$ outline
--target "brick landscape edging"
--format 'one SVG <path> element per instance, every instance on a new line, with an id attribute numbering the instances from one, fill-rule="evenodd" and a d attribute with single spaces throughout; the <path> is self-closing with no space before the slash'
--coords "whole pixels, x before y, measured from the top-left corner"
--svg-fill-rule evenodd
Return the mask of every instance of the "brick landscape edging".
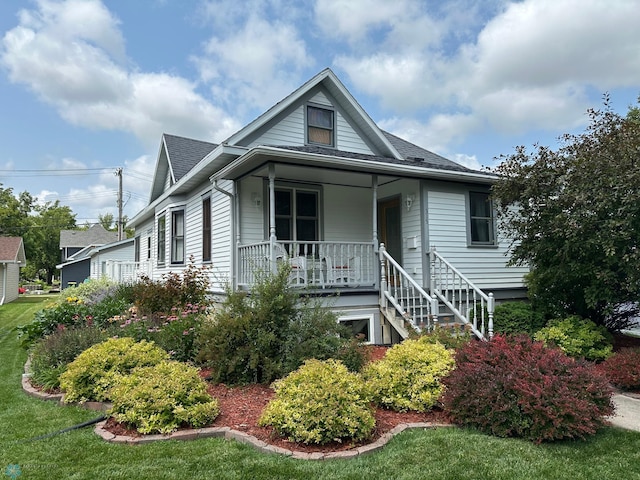
<path id="1" fill-rule="evenodd" d="M 105 429 L 106 420 L 96 424 L 94 432 L 107 442 L 116 443 L 138 445 L 157 441 L 174 440 L 193 440 L 201 438 L 223 438 L 227 440 L 233 440 L 250 445 L 263 453 L 278 454 L 298 459 L 309 460 L 347 459 L 379 451 L 396 435 L 408 429 L 449 427 L 453 425 L 428 422 L 404 423 L 398 425 L 373 442 L 349 450 L 325 453 L 319 452 L 309 453 L 286 449 L 269 444 L 249 434 L 226 427 L 209 427 L 177 431 L 170 434 L 159 434 L 135 436 L 116 435 Z M 29 360 L 27 360 L 22 377 L 22 388 L 30 396 L 64 405 L 63 394 L 50 394 L 40 391 L 33 387 L 30 381 Z M 105 412 L 110 408 L 111 404 L 103 402 L 87 402 L 74 404 L 91 410 Z"/>

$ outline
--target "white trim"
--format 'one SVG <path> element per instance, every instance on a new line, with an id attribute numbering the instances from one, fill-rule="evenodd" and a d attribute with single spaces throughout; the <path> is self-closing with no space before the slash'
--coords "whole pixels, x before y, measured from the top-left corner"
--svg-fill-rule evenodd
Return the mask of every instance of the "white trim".
<path id="1" fill-rule="evenodd" d="M 368 335 L 369 339 L 367 344 L 371 344 L 375 343 L 374 332 L 374 322 L 375 318 L 373 313 L 369 314 L 362 314 L 358 315 L 356 314 L 352 315 L 340 316 L 338 318 L 338 322 L 343 322 L 361 320 L 368 320 L 369 324 L 369 333 Z"/>

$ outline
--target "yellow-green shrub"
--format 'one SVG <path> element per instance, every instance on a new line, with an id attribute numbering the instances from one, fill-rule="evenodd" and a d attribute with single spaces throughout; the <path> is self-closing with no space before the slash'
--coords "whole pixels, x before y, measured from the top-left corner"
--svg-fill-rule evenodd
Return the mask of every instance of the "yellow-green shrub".
<path id="1" fill-rule="evenodd" d="M 134 427 L 141 433 L 169 433 L 184 424 L 195 428 L 203 427 L 213 422 L 219 413 L 218 401 L 207 393 L 206 383 L 201 379 L 196 368 L 177 361 L 164 361 L 154 366 L 136 368 L 128 375 L 121 377 L 109 393 L 113 404 L 110 414 L 117 420 Z"/>
<path id="2" fill-rule="evenodd" d="M 94 345 L 83 352 L 72 362 L 67 366 L 67 370 L 60 376 L 60 387 L 65 393 L 64 402 L 104 401 L 109 399 L 109 390 L 118 380 L 121 376 L 129 373 L 137 367 L 154 365 L 169 358 L 168 353 L 151 342 L 142 341 L 137 343 L 133 338 L 126 337 L 122 338 L 113 338 L 101 343 Z"/>
<path id="3" fill-rule="evenodd" d="M 312 359 L 306 361 L 299 369 L 273 384 L 276 395 L 266 407 L 259 421 L 260 426 L 272 425 L 279 434 L 297 442 L 320 444 L 344 440 L 357 441 L 367 439 L 371 434 L 375 425 L 375 420 L 363 380 L 358 374 L 352 373 L 338 360 L 321 361 Z"/>
<path id="4" fill-rule="evenodd" d="M 427 337 L 422 337 L 416 340 L 407 340 L 389 349 L 381 360 L 371 363 L 364 368 L 363 374 L 375 402 L 382 406 L 398 411 L 412 410 L 422 412 L 430 410 L 436 403 L 443 390 L 441 380 L 454 366 L 454 353 L 439 343 L 432 343 Z"/>
<path id="5" fill-rule="evenodd" d="M 555 319 L 551 321 L 534 335 L 534 339 L 543 342 L 547 345 L 553 344 L 561 349 L 566 355 L 576 358 L 584 358 L 591 361 L 603 361 L 613 353 L 611 336 L 604 326 L 598 325 L 594 322 L 574 315 L 563 319 Z"/>

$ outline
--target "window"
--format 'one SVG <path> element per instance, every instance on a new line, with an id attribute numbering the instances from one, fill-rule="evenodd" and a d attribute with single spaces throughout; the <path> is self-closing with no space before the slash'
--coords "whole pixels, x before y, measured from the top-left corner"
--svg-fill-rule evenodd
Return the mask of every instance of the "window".
<path id="1" fill-rule="evenodd" d="M 147 254 L 146 258 L 147 260 L 151 259 L 151 253 L 152 245 L 151 238 L 149 235 L 147 238 Z"/>
<path id="2" fill-rule="evenodd" d="M 276 237 L 281 240 L 314 241 L 319 241 L 318 191 L 306 190 L 294 188 L 280 188 L 275 191 Z"/>
<path id="3" fill-rule="evenodd" d="M 166 237 L 166 220 L 164 215 L 159 217 L 157 223 L 157 259 L 158 265 L 164 265 L 165 261 L 165 255 L 166 249 L 165 245 Z"/>
<path id="4" fill-rule="evenodd" d="M 202 227 L 202 232 L 203 240 L 202 238 L 203 249 L 202 254 L 203 258 L 203 262 L 211 261 L 211 245 L 212 239 L 211 216 L 211 201 L 210 196 L 202 200 L 202 212 L 203 216 Z"/>
<path id="5" fill-rule="evenodd" d="M 469 192 L 470 229 L 470 243 L 473 245 L 496 245 L 497 241 L 495 235 L 493 207 L 488 193 L 474 192 Z"/>
<path id="6" fill-rule="evenodd" d="M 140 237 L 136 236 L 134 240 L 134 261 L 139 263 L 140 259 Z"/>
<path id="7" fill-rule="evenodd" d="M 332 110 L 310 106 L 307 106 L 307 141 L 309 144 L 313 144 L 329 146 L 334 146 L 334 113 Z"/>
<path id="8" fill-rule="evenodd" d="M 172 211 L 171 218 L 171 264 L 177 264 L 184 263 L 185 246 L 184 241 L 184 211 L 182 210 Z"/>

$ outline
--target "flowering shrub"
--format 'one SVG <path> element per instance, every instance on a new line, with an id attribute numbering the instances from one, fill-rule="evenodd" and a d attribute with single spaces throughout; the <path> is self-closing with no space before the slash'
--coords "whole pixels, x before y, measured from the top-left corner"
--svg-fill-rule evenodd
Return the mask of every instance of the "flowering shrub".
<path id="1" fill-rule="evenodd" d="M 197 351 L 195 339 L 206 316 L 206 306 L 187 304 L 183 309 L 173 307 L 168 315 L 138 316 L 136 309 L 132 309 L 129 315 L 112 317 L 111 322 L 113 326 L 109 329 L 114 335 L 131 337 L 138 341 L 145 340 L 154 342 L 169 353 L 173 360 L 184 361 L 190 361 L 195 358 Z"/>
<path id="2" fill-rule="evenodd" d="M 206 383 L 200 378 L 196 368 L 176 361 L 162 361 L 156 365 L 136 368 L 128 375 L 121 377 L 109 393 L 114 406 L 109 413 L 117 420 L 134 427 L 141 433 L 170 433 L 184 424 L 195 428 L 203 427 L 213 422 L 219 413 L 218 401 L 207 393 Z"/>
<path id="3" fill-rule="evenodd" d="M 422 412 L 427 411 L 435 405 L 443 390 L 441 380 L 454 366 L 453 351 L 447 349 L 439 343 L 432 343 L 428 337 L 421 337 L 416 340 L 407 340 L 389 349 L 381 360 L 368 364 L 363 371 L 363 375 L 367 383 L 368 388 L 372 391 L 373 398 L 379 405 L 399 411 L 413 410 Z"/>
<path id="4" fill-rule="evenodd" d="M 601 369 L 613 385 L 622 389 L 635 390 L 640 390 L 640 348 L 624 348 L 607 358 L 600 366 Z"/>
<path id="5" fill-rule="evenodd" d="M 537 442 L 548 441 L 566 438 L 581 438 L 594 433 L 604 422 L 603 417 L 612 414 L 611 391 L 604 375 L 598 372 L 594 364 L 569 357 L 557 348 L 546 348 L 542 342 L 534 342 L 526 335 L 507 337 L 498 335 L 490 342 L 471 342 L 456 353 L 456 368 L 443 381 L 446 387 L 443 397 L 444 408 L 456 423 L 475 427 L 485 432 L 502 437 L 520 437 Z"/>
<path id="6" fill-rule="evenodd" d="M 64 402 L 104 401 L 109 399 L 110 390 L 122 375 L 130 373 L 134 368 L 142 366 L 151 366 L 168 359 L 168 354 L 152 342 L 141 341 L 137 342 L 132 338 L 112 338 L 101 343 L 94 345 L 83 352 L 72 362 L 67 366 L 67 370 L 60 376 L 60 387 L 65 393 Z"/>
<path id="7" fill-rule="evenodd" d="M 568 355 L 575 358 L 583 357 L 588 360 L 597 361 L 602 361 L 612 354 L 612 339 L 605 327 L 596 325 L 593 321 L 576 316 L 571 316 L 567 318 L 551 320 L 546 327 L 538 331 L 534 336 L 535 340 L 543 341 L 547 345 L 552 344 L 558 347 Z"/>
<path id="8" fill-rule="evenodd" d="M 297 442 L 323 444 L 333 441 L 359 441 L 369 438 L 375 425 L 375 419 L 366 394 L 366 387 L 358 374 L 352 373 L 340 362 L 336 360 L 321 361 L 313 359 L 307 361 L 300 368 L 274 383 L 275 397 L 266 407 L 259 421 L 261 426 L 272 425 L 279 434 Z"/>
<path id="9" fill-rule="evenodd" d="M 191 257 L 190 262 L 181 274 L 172 272 L 164 275 L 161 280 L 155 281 L 145 277 L 133 285 L 131 294 L 135 301 L 135 305 L 140 315 L 151 316 L 157 314 L 169 314 L 173 308 L 182 309 L 189 304 L 196 305 L 206 305 L 209 285 L 208 266 L 196 267 Z"/>
<path id="10" fill-rule="evenodd" d="M 67 364 L 71 362 L 82 352 L 93 345 L 106 340 L 106 335 L 97 328 L 82 326 L 73 328 L 61 328 L 43 339 L 39 340 L 33 347 L 31 351 L 31 361 L 32 383 L 48 390 L 59 388 L 59 377 L 66 370 Z"/>

